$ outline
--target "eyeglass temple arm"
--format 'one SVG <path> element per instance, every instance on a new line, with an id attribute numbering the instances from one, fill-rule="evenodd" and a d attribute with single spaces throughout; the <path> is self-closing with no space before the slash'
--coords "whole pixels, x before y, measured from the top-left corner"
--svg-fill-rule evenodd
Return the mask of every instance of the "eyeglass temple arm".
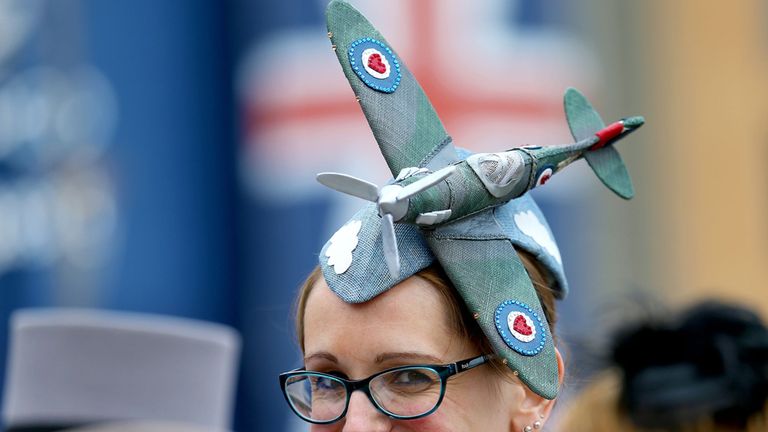
<path id="1" fill-rule="evenodd" d="M 454 366 L 456 373 L 460 373 L 481 365 L 491 360 L 495 356 L 492 354 L 488 354 L 464 360 L 454 363 Z"/>

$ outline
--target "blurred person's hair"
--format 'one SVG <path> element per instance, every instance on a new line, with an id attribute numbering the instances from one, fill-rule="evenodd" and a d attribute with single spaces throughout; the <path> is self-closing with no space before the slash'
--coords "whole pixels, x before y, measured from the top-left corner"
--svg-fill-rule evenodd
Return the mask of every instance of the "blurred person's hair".
<path id="1" fill-rule="evenodd" d="M 617 334 L 612 351 L 613 368 L 601 374 L 569 405 L 561 424 L 562 430 L 599 432 L 606 431 L 675 431 L 683 432 L 768 431 L 768 331 L 756 314 L 744 308 L 706 301 L 671 319 L 650 321 L 627 327 Z"/>

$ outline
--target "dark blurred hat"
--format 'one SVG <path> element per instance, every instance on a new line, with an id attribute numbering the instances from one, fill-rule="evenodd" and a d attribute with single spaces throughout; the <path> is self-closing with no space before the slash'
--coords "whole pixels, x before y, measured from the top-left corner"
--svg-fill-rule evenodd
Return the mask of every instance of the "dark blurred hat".
<path id="1" fill-rule="evenodd" d="M 623 370 L 622 406 L 631 420 L 639 426 L 651 428 L 674 428 L 710 418 L 719 424 L 739 428 L 754 414 L 762 410 L 768 397 L 768 330 L 756 314 L 742 307 L 714 302 L 706 302 L 691 308 L 678 317 L 626 328 L 617 337 L 613 353 L 614 362 Z"/>
<path id="2" fill-rule="evenodd" d="M 84 426 L 111 421 L 140 420 L 171 422 L 175 428 L 155 430 L 212 432 L 230 428 L 240 343 L 239 337 L 235 330 L 222 325 L 184 319 L 141 314 L 88 310 L 40 309 L 15 312 L 11 321 L 11 339 L 4 400 L 3 417 L 7 430 L 56 430 L 60 428 Z M 135 430 L 136 423 L 112 424 L 110 431 Z"/>

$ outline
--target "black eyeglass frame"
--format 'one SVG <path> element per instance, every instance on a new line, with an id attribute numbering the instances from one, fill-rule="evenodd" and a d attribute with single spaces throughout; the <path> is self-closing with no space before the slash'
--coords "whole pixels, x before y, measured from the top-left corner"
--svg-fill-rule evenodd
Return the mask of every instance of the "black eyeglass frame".
<path id="1" fill-rule="evenodd" d="M 292 411 L 302 419 L 313 424 L 329 424 L 337 422 L 345 416 L 348 410 L 352 392 L 359 390 L 363 391 L 375 408 L 389 417 L 400 420 L 411 420 L 425 417 L 433 413 L 440 406 L 445 394 L 448 378 L 489 362 L 494 355 L 481 355 L 475 357 L 448 364 L 437 365 L 433 364 L 424 364 L 408 365 L 391 368 L 381 371 L 361 380 L 350 380 L 326 373 L 309 371 L 304 368 L 300 368 L 279 374 L 280 387 L 283 394 Z M 403 416 L 392 413 L 380 406 L 371 393 L 369 385 L 371 381 L 381 375 L 395 371 L 411 370 L 412 369 L 429 369 L 437 373 L 440 378 L 441 386 L 439 398 L 431 410 L 414 416 Z M 286 390 L 286 385 L 289 378 L 300 375 L 309 375 L 327 378 L 340 382 L 344 385 L 346 393 L 346 400 L 344 409 L 336 418 L 325 421 L 313 420 L 302 415 L 292 402 Z"/>

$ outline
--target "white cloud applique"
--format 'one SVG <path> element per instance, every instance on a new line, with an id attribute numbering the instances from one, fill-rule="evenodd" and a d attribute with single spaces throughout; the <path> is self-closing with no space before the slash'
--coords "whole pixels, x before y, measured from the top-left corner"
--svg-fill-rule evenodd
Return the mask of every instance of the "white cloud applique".
<path id="1" fill-rule="evenodd" d="M 347 271 L 351 265 L 352 261 L 352 252 L 357 247 L 358 241 L 358 234 L 362 225 L 362 221 L 354 220 L 349 222 L 342 227 L 330 238 L 328 247 L 325 253 L 326 257 L 328 257 L 327 264 L 334 267 L 335 274 L 341 274 Z"/>
<path id="2" fill-rule="evenodd" d="M 562 259 L 558 248 L 552 237 L 547 229 L 538 218 L 531 210 L 528 210 L 514 215 L 514 220 L 519 229 L 525 234 L 530 237 L 547 251 L 558 263 L 562 265 Z"/>

